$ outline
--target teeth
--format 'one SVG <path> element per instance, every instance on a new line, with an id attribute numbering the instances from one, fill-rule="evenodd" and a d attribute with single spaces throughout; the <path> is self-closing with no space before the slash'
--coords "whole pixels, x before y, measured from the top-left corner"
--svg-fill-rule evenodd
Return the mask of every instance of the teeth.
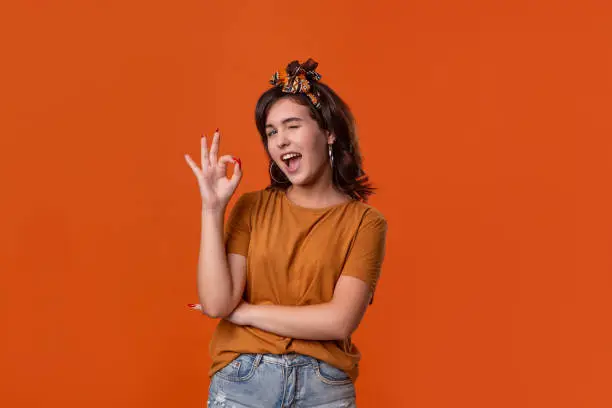
<path id="1" fill-rule="evenodd" d="M 301 156 L 299 153 L 289 153 L 284 155 L 280 158 L 284 161 L 291 159 L 291 158 Z"/>

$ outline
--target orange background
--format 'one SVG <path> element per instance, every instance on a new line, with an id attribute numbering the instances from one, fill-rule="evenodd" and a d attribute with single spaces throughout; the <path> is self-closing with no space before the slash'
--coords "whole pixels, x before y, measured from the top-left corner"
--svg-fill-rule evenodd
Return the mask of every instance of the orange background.
<path id="1" fill-rule="evenodd" d="M 196 301 L 196 270 L 200 225 L 198 184 L 182 155 L 198 156 L 199 134 L 222 128 L 222 152 L 241 157 L 245 175 L 237 193 L 263 188 L 268 179 L 265 156 L 253 122 L 254 105 L 273 71 L 294 59 L 316 58 L 323 78 L 349 103 L 357 117 L 366 170 L 380 190 L 371 202 L 385 214 L 390 224 L 387 255 L 377 297 L 354 338 L 364 355 L 357 391 L 360 407 L 612 407 L 612 306 L 611 125 L 612 91 L 612 9 L 608 1 L 337 1 L 333 2 L 229 1 L 6 1 L 0 6 L 1 76 L 1 181 L 0 407 L 203 407 L 208 385 L 208 343 L 215 322 L 188 310 L 184 304 Z"/>

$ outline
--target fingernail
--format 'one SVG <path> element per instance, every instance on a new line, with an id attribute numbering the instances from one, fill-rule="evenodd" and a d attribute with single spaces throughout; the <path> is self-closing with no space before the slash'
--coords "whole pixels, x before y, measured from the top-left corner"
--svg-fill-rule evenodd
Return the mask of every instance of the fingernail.
<path id="1" fill-rule="evenodd" d="M 219 132 L 219 127 L 218 129 L 217 127 L 215 132 L 219 133 L 217 132 Z"/>
<path id="2" fill-rule="evenodd" d="M 239 158 L 235 157 L 232 156 L 233 160 L 238 163 L 239 167 L 241 167 L 241 160 Z"/>
<path id="3" fill-rule="evenodd" d="M 197 305 L 195 304 L 187 304 L 188 307 L 193 308 Z"/>

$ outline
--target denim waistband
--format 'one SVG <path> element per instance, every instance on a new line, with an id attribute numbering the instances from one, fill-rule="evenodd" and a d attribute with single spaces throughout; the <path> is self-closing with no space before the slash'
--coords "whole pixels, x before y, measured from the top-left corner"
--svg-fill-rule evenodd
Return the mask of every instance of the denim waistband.
<path id="1" fill-rule="evenodd" d="M 318 360 L 313 357 L 296 353 L 280 354 L 254 354 L 244 353 L 253 357 L 256 362 L 263 361 L 269 363 L 280 365 L 288 367 L 291 366 L 295 367 L 295 366 L 318 365 Z"/>

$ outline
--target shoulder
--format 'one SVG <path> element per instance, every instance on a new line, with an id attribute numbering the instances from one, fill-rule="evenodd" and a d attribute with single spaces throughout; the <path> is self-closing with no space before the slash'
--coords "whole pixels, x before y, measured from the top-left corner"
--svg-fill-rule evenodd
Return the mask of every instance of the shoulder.
<path id="1" fill-rule="evenodd" d="M 355 207 L 360 214 L 361 223 L 360 224 L 360 228 L 364 227 L 369 228 L 373 228 L 382 230 L 386 231 L 388 223 L 386 218 L 381 211 L 373 206 L 362 202 L 358 201 L 355 203 Z"/>
<path id="2" fill-rule="evenodd" d="M 275 189 L 271 189 L 263 188 L 265 189 L 261 189 L 249 191 L 242 194 L 242 196 L 244 196 L 248 197 L 252 199 L 260 199 L 275 198 L 281 194 L 280 190 Z"/>
<path id="3" fill-rule="evenodd" d="M 243 200 L 252 201 L 258 199 L 262 194 L 262 190 L 255 190 L 251 191 L 248 191 L 243 193 L 239 196 L 239 200 Z"/>
<path id="4" fill-rule="evenodd" d="M 266 207 L 270 202 L 276 201 L 280 199 L 280 194 L 278 191 L 274 190 L 259 189 L 245 192 L 239 195 L 233 207 L 247 208 L 251 209 L 260 208 Z"/>
<path id="5" fill-rule="evenodd" d="M 252 204 L 258 201 L 265 195 L 265 191 L 263 190 L 255 190 L 251 191 L 248 191 L 241 194 L 239 196 L 236 202 L 237 204 L 239 203 L 243 204 L 247 203 Z"/>
<path id="6" fill-rule="evenodd" d="M 230 212 L 234 218 L 241 218 L 247 216 L 252 213 L 252 211 L 256 204 L 259 198 L 259 191 L 249 191 L 238 195 L 233 204 L 229 204 Z"/>

